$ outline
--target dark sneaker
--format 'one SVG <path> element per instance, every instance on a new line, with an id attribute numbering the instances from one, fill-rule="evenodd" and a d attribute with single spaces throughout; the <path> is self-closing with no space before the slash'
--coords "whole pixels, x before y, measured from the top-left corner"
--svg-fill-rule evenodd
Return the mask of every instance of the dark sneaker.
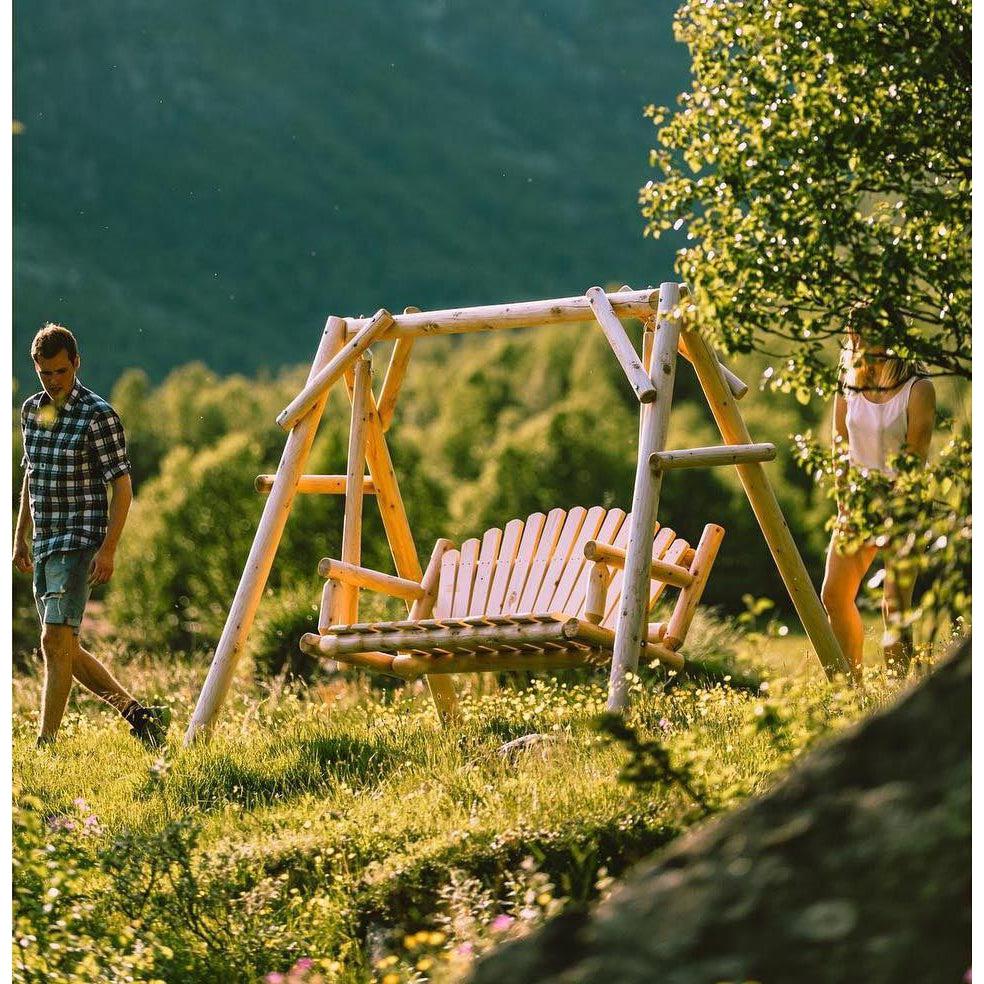
<path id="1" fill-rule="evenodd" d="M 171 711 L 169 707 L 163 706 L 154 706 L 150 707 L 141 707 L 134 711 L 131 718 L 131 734 L 150 749 L 155 749 L 164 744 L 171 719 Z"/>

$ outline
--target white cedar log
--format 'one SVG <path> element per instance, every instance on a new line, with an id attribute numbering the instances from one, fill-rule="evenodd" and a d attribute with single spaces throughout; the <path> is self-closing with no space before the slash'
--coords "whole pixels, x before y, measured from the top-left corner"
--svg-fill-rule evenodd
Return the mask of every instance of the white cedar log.
<path id="1" fill-rule="evenodd" d="M 731 465 L 753 462 L 773 461 L 776 456 L 776 446 L 770 443 L 715 446 L 659 452 L 652 455 L 650 460 L 651 466 L 664 471 L 700 467 Z"/>
<path id="2" fill-rule="evenodd" d="M 394 597 L 400 598 L 411 603 L 423 597 L 425 592 L 420 583 L 380 572 L 352 563 L 324 557 L 319 563 L 318 570 L 319 575 L 342 585 L 368 589 Z M 353 624 L 358 620 L 331 623 L 348 625 Z"/>
<path id="3" fill-rule="evenodd" d="M 303 389 L 277 417 L 278 426 L 289 431 L 320 397 L 326 394 L 330 389 L 345 373 L 362 353 L 366 351 L 374 341 L 386 332 L 393 324 L 392 316 L 384 309 L 380 309 L 361 329 L 353 338 L 344 345 L 331 361 L 310 378 Z"/>
<path id="4" fill-rule="evenodd" d="M 327 398 L 325 391 L 288 435 L 272 490 L 265 503 L 258 527 L 208 673 L 185 736 L 186 745 L 210 730 L 228 692 L 236 666 L 246 643 L 293 501 L 298 480 L 303 473 Z M 329 362 L 344 339 L 344 322 L 339 317 L 328 317 L 308 378 L 314 378 Z"/>
<path id="5" fill-rule="evenodd" d="M 453 542 L 442 538 L 437 540 L 427 567 L 420 582 L 423 593 L 413 604 L 409 611 L 409 618 L 416 621 L 430 617 L 435 606 L 440 580 L 442 561 L 445 552 L 453 547 Z M 457 696 L 453 681 L 448 675 L 427 676 L 427 683 L 439 717 L 443 724 L 459 719 Z"/>
<path id="6" fill-rule="evenodd" d="M 849 673 L 850 668 L 833 633 L 824 611 L 783 515 L 762 463 L 737 464 L 736 470 L 767 543 L 806 632 L 828 677 Z M 682 338 L 722 437 L 729 444 L 751 444 L 750 434 L 737 405 L 725 382 L 718 363 L 706 340 L 696 331 L 685 330 Z"/>
<path id="7" fill-rule="evenodd" d="M 344 495 L 346 491 L 346 475 L 304 475 L 299 479 L 296 489 L 296 493 Z M 276 475 L 271 474 L 260 474 L 254 481 L 254 486 L 257 492 L 264 494 L 271 492 Z M 370 477 L 362 477 L 362 488 L 364 494 L 375 494 L 375 487 Z"/>
<path id="8" fill-rule="evenodd" d="M 574 297 L 527 301 L 504 304 L 429 311 L 393 316 L 394 324 L 380 336 L 381 340 L 450 334 L 481 332 L 512 328 L 532 327 L 558 323 L 582 323 L 592 320 L 593 315 L 587 298 L 582 295 Z M 607 295 L 619 319 L 633 318 L 643 320 L 651 316 L 658 303 L 658 291 L 651 288 L 639 291 L 611 293 Z M 347 337 L 354 338 L 370 319 L 359 318 L 347 318 Z"/>
<path id="9" fill-rule="evenodd" d="M 420 582 L 421 570 L 416 549 L 385 436 L 380 423 L 375 399 L 370 389 L 367 395 L 369 414 L 367 422 L 366 453 L 366 463 L 376 491 L 376 499 L 397 572 L 402 577 Z M 354 395 L 354 384 L 350 374 L 346 374 L 345 382 L 351 399 Z"/>
<path id="10" fill-rule="evenodd" d="M 680 326 L 678 315 L 680 293 L 678 283 L 668 282 L 661 285 L 651 374 L 658 392 L 654 402 L 641 405 L 637 467 L 621 596 L 616 621 L 614 647 L 610 676 L 607 709 L 618 713 L 628 707 L 629 687 L 627 676 L 637 670 L 641 646 L 646 638 L 653 539 L 661 476 L 650 469 L 649 460 L 652 453 L 664 450 L 672 400 Z"/>
<path id="11" fill-rule="evenodd" d="M 393 349 L 378 402 L 378 411 L 384 432 L 389 430 L 394 413 L 398 394 L 407 370 L 414 342 L 413 338 L 397 339 Z M 406 306 L 403 314 L 419 313 L 420 308 L 412 306 Z"/>
<path id="12" fill-rule="evenodd" d="M 650 377 L 609 300 L 602 288 L 595 286 L 586 291 L 586 295 L 596 319 L 638 399 L 643 403 L 652 402 L 656 396 L 656 390 Z"/>
<path id="13" fill-rule="evenodd" d="M 361 561 L 361 545 L 363 510 L 363 491 L 361 479 L 365 472 L 366 440 L 369 415 L 368 398 L 371 392 L 372 364 L 370 353 L 366 350 L 355 363 L 346 477 L 346 490 L 341 551 L 341 561 L 348 565 L 359 565 Z M 340 588 L 334 595 L 336 607 L 332 619 L 333 623 L 352 624 L 358 622 L 358 585 L 343 581 Z"/>
<path id="14" fill-rule="evenodd" d="M 714 524 L 707 524 L 704 529 L 694 553 L 694 558 L 689 568 L 692 583 L 684 587 L 664 631 L 663 641 L 667 647 L 675 651 L 679 649 L 685 639 L 702 594 L 725 532 L 722 527 Z"/>

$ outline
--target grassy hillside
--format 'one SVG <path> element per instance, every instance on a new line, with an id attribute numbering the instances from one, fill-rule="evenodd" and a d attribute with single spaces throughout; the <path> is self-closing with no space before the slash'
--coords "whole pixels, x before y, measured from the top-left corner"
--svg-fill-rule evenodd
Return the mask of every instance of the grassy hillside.
<path id="1" fill-rule="evenodd" d="M 442 306 L 578 293 L 597 282 L 656 283 L 671 270 L 672 245 L 643 240 L 635 192 L 646 179 L 651 128 L 640 112 L 649 101 L 670 102 L 688 82 L 687 52 L 672 40 L 672 3 L 581 2 L 449 4 L 435 0 L 356 4 L 302 0 L 292 4 L 162 2 L 18 0 L 14 10 L 14 116 L 25 126 L 14 147 L 14 374 L 29 387 L 26 344 L 41 320 L 61 320 L 79 331 L 88 353 L 86 381 L 106 392 L 123 368 L 142 365 L 157 381 L 172 367 L 197 357 L 221 373 L 308 360 L 325 314 L 370 312 L 379 306 Z"/>
<path id="2" fill-rule="evenodd" d="M 214 742 L 184 750 L 179 743 L 205 668 L 148 654 L 118 669 L 128 685 L 141 694 L 163 694 L 176 713 L 171 745 L 159 757 L 142 751 L 115 716 L 88 703 L 71 711 L 58 746 L 39 754 L 33 747 L 38 678 L 14 678 L 15 981 L 253 981 L 294 968 L 291 984 L 406 984 L 445 979 L 440 968 L 464 969 L 478 952 L 605 892 L 626 867 L 704 817 L 763 789 L 799 752 L 888 697 L 899 685 L 873 669 L 866 694 L 826 687 L 800 641 L 794 660 L 810 674 L 796 682 L 775 680 L 768 694 L 683 687 L 665 693 L 647 669 L 636 686 L 632 720 L 640 738 L 668 751 L 675 776 L 687 774 L 696 801 L 672 777 L 641 788 L 618 780 L 629 753 L 593 729 L 604 700 L 604 683 L 539 680 L 530 687 L 487 693 L 466 680 L 465 723 L 443 732 L 420 689 L 371 693 L 358 678 L 303 691 L 241 677 Z M 702 617 L 696 632 L 702 651 L 721 653 L 736 645 L 734 635 Z M 511 758 L 496 753 L 501 743 L 535 731 L 551 739 Z"/>

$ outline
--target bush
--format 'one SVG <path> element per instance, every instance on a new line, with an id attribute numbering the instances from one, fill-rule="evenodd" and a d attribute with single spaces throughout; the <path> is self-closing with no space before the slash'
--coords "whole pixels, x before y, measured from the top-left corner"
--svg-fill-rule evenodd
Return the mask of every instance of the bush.
<path id="1" fill-rule="evenodd" d="M 284 673 L 310 683 L 318 673 L 319 660 L 301 651 L 298 644 L 302 634 L 317 631 L 319 606 L 317 586 L 312 579 L 311 583 L 302 583 L 268 594 L 261 605 L 250 637 L 249 648 L 256 674 L 261 678 L 270 678 Z"/>

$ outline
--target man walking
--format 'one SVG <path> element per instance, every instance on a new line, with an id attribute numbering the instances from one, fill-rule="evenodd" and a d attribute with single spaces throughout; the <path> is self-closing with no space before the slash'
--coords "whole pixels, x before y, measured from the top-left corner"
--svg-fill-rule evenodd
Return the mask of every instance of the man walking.
<path id="1" fill-rule="evenodd" d="M 26 400 L 21 410 L 25 472 L 14 544 L 13 564 L 22 573 L 34 572 L 34 594 L 42 626 L 41 643 L 45 664 L 45 676 L 39 746 L 53 742 L 66 707 L 73 678 L 119 711 L 135 736 L 151 748 L 163 743 L 169 719 L 168 708 L 144 707 L 125 690 L 99 660 L 79 644 L 79 630 L 91 588 L 111 580 L 115 553 L 133 495 L 123 425 L 111 406 L 77 380 L 80 358 L 75 336 L 62 326 L 47 323 L 34 338 L 31 353 L 43 390 Z M 33 542 L 29 542 L 29 528 L 33 523 Z"/>

